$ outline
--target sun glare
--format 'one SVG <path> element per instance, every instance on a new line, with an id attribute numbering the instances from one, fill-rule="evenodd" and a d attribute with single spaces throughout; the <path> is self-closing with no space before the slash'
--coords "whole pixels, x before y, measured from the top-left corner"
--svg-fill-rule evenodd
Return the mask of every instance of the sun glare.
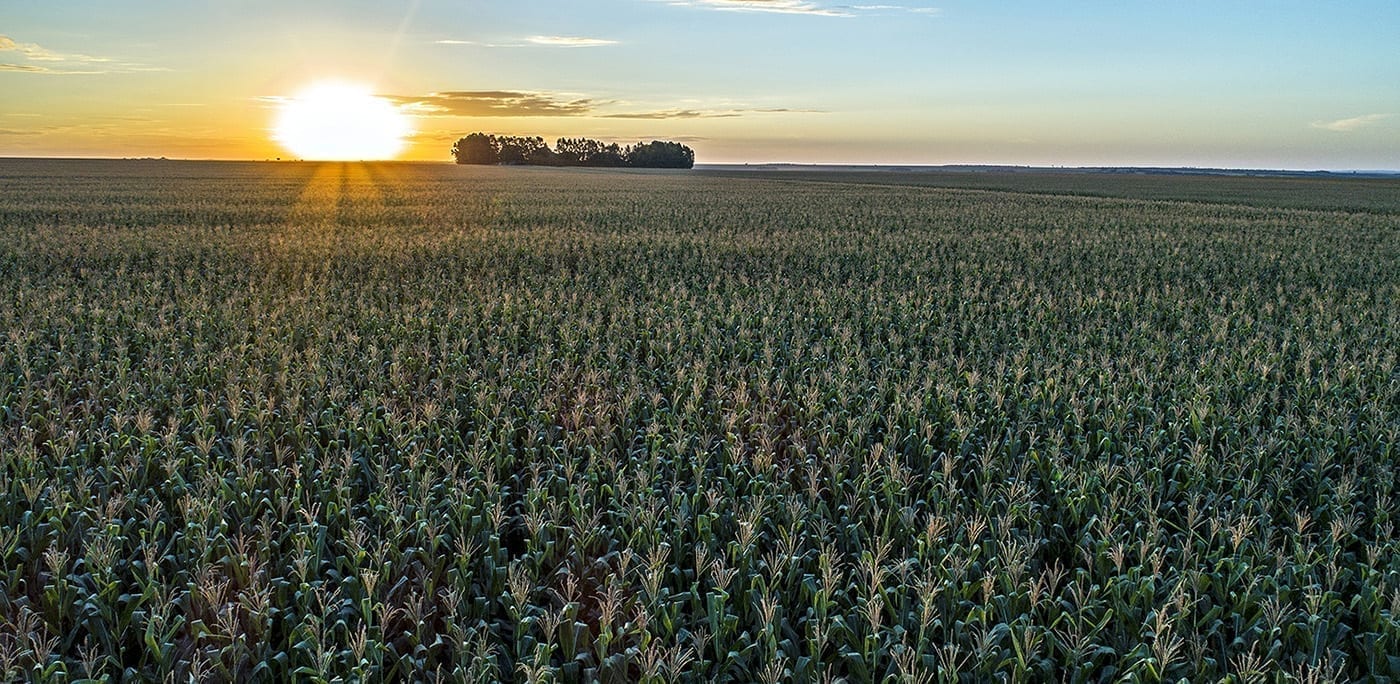
<path id="1" fill-rule="evenodd" d="M 283 99 L 274 128 L 274 140 L 301 159 L 337 161 L 394 159 L 402 150 L 411 129 L 408 117 L 389 100 L 373 95 L 369 88 L 360 85 L 340 82 L 316 83 L 296 95 Z"/>

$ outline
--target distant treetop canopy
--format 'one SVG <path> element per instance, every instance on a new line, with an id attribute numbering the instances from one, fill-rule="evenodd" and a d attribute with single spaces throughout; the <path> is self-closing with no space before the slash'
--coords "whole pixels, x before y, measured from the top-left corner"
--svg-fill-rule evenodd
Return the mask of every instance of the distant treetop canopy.
<path id="1" fill-rule="evenodd" d="M 694 151 L 690 148 L 677 142 L 655 141 L 626 146 L 583 138 L 560 138 L 552 151 L 541 137 L 514 137 L 474 133 L 458 140 L 451 149 L 457 164 L 479 164 L 483 165 L 514 164 L 552 166 L 617 167 L 690 169 L 694 164 Z"/>

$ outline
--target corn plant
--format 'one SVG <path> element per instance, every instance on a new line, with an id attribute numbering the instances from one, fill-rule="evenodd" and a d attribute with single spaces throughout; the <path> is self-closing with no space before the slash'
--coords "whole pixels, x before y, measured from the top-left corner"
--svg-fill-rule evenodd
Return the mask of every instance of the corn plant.
<path id="1" fill-rule="evenodd" d="M 867 178 L 599 172 L 416 165 L 0 161 L 0 530 L 0 679 L 22 681 L 869 681 L 1386 681 L 1400 676 L 1400 551 L 1397 542 L 1396 442 L 1400 442 L 1400 200 L 1396 187 L 1372 183 L 1354 208 L 1340 186 L 1233 178 L 1217 203 L 1198 179 L 1119 182 L 1107 198 L 1076 196 L 1033 177 L 998 192 L 932 188 L 917 178 L 871 185 Z"/>

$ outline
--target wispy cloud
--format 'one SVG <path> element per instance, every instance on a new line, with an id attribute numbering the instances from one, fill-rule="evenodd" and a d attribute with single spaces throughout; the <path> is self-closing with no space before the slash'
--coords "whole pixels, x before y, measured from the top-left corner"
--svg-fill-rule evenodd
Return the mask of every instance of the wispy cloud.
<path id="1" fill-rule="evenodd" d="M 809 0 L 661 0 L 673 6 L 686 6 L 738 12 L 756 12 L 790 14 L 799 14 L 832 17 L 853 17 L 865 13 L 878 13 L 901 12 L 929 15 L 937 15 L 942 12 L 940 8 L 886 4 L 850 5 L 839 5 L 816 2 Z"/>
<path id="2" fill-rule="evenodd" d="M 461 131 L 450 131 L 437 130 L 433 131 L 416 131 L 407 137 L 409 139 L 416 142 L 431 142 L 454 141 L 461 137 Z"/>
<path id="3" fill-rule="evenodd" d="M 627 112 L 599 114 L 599 118 L 624 119 L 648 119 L 653 120 L 676 119 L 731 118 L 752 114 L 779 113 L 822 113 L 817 110 L 804 110 L 784 108 L 735 108 L 731 109 L 712 109 L 708 110 L 692 109 L 673 109 L 653 111 Z"/>
<path id="4" fill-rule="evenodd" d="M 676 6 L 691 6 L 738 12 L 757 12 L 812 15 L 834 17 L 854 17 L 854 12 L 849 8 L 826 6 L 805 0 L 667 0 L 668 4 Z"/>
<path id="5" fill-rule="evenodd" d="M 47 68 L 32 65 L 0 63 L 0 71 L 26 72 L 37 73 L 41 73 L 49 71 Z"/>
<path id="6" fill-rule="evenodd" d="M 863 12 L 889 12 L 896 13 L 901 12 L 905 13 L 920 14 L 930 16 L 937 16 L 942 14 L 942 8 L 930 7 L 879 4 L 876 5 L 853 5 L 849 8 L 851 9 Z"/>
<path id="7" fill-rule="evenodd" d="M 660 134 L 655 135 L 647 135 L 635 136 L 640 140 L 644 140 L 663 139 L 682 143 L 703 142 L 712 139 L 706 136 L 688 135 Z"/>
<path id="8" fill-rule="evenodd" d="M 810 113 L 814 111 L 784 108 L 748 108 L 740 107 L 706 108 L 691 107 L 658 109 L 628 108 L 628 103 L 570 94 L 518 91 L 444 91 L 421 96 L 382 95 L 410 113 L 422 116 L 485 117 L 575 117 L 590 116 L 599 118 L 648 120 L 730 118 L 753 114 L 784 113 Z"/>
<path id="9" fill-rule="evenodd" d="M 605 39 L 569 36 L 550 36 L 538 35 L 526 38 L 526 42 L 535 45 L 551 47 L 574 48 L 610 46 L 618 44 L 618 41 Z"/>
<path id="10" fill-rule="evenodd" d="M 19 62 L 0 62 L 0 71 L 62 75 L 141 72 L 146 71 L 163 71 L 164 69 L 133 63 L 121 62 L 108 58 L 76 53 L 59 52 L 33 43 L 21 43 L 6 35 L 0 35 L 0 57 L 17 57 Z"/>
<path id="11" fill-rule="evenodd" d="M 534 35 L 510 42 L 496 43 L 457 39 L 444 39 L 433 41 L 438 45 L 461 46 L 470 46 L 490 48 L 525 48 L 529 47 L 572 48 L 605 47 L 619 44 L 617 40 L 575 36 L 562 36 Z"/>
<path id="12" fill-rule="evenodd" d="M 1337 132 L 1351 132 L 1377 123 L 1393 116 L 1387 113 L 1380 114 L 1369 114 L 1330 121 L 1319 121 L 1311 123 L 1311 127 Z"/>
<path id="13" fill-rule="evenodd" d="M 739 112 L 727 111 L 707 111 L 688 109 L 671 109 L 667 110 L 632 112 L 626 112 L 597 115 L 601 118 L 622 119 L 655 120 L 680 119 L 723 118 L 731 118 L 740 116 Z"/>
<path id="14" fill-rule="evenodd" d="M 518 91 L 448 91 L 432 93 L 424 96 L 405 96 L 389 95 L 383 96 L 410 112 L 422 115 L 481 117 L 546 117 L 579 116 L 591 113 L 600 102 L 587 98 L 574 98 L 553 94 Z"/>
<path id="15" fill-rule="evenodd" d="M 0 136 L 32 136 L 55 135 L 61 136 L 82 135 L 135 135 L 147 132 L 154 126 L 160 123 L 158 119 L 134 116 L 103 116 L 90 119 L 76 120 L 72 118 L 55 121 L 50 117 L 46 117 L 44 123 L 28 127 L 19 128 L 9 127 L 0 129 Z"/>
<path id="16" fill-rule="evenodd" d="M 111 62 L 111 59 L 72 53 L 68 54 L 56 52 L 31 43 L 20 43 L 5 35 L 0 35 L 0 52 L 14 52 L 23 58 L 30 61 L 53 62 L 70 62 L 103 63 Z"/>

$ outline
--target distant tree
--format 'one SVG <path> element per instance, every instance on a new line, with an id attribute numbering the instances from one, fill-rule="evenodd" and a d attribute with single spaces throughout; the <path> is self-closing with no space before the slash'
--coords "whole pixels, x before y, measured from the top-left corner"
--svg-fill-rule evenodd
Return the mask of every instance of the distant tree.
<path id="1" fill-rule="evenodd" d="M 644 168 L 678 168 L 689 169 L 694 167 L 694 152 L 688 147 L 675 142 L 653 141 L 649 143 L 639 143 L 628 148 L 627 161 L 629 166 Z"/>
<path id="2" fill-rule="evenodd" d="M 605 143 L 595 140 L 585 138 L 559 139 L 559 154 L 567 159 L 576 159 L 578 165 L 600 167 L 615 167 L 627 165 L 627 151 L 616 143 Z"/>
<path id="3" fill-rule="evenodd" d="M 458 140 L 453 146 L 451 151 L 458 164 L 497 164 L 501 162 L 499 151 L 499 146 L 495 137 L 481 133 L 474 133 Z"/>
<path id="4" fill-rule="evenodd" d="M 598 141 L 585 138 L 559 138 L 556 144 L 555 153 L 561 163 L 568 165 L 583 165 L 587 166 L 596 165 L 596 159 L 606 146 Z"/>
<path id="5" fill-rule="evenodd" d="M 600 149 L 592 156 L 589 166 L 612 167 L 621 167 L 627 165 L 627 158 L 626 151 L 617 142 L 604 145 L 600 145 Z"/>
<path id="6" fill-rule="evenodd" d="M 655 141 L 624 147 L 616 143 L 607 143 L 585 138 L 558 138 L 555 149 L 551 150 L 541 137 L 496 136 L 480 133 L 473 133 L 457 141 L 451 150 L 459 164 L 514 164 L 564 166 L 661 168 L 693 168 L 694 152 L 688 147 L 675 142 Z"/>
<path id="7" fill-rule="evenodd" d="M 555 160 L 558 165 L 565 166 L 579 165 L 580 157 L 577 151 L 570 146 L 571 139 L 565 138 L 559 138 L 556 142 L 554 150 Z"/>
<path id="8" fill-rule="evenodd" d="M 536 146 L 532 146 L 526 154 L 526 163 L 534 165 L 556 166 L 559 165 L 556 153 L 550 149 L 543 139 L 537 137 L 532 140 L 539 142 Z"/>
<path id="9" fill-rule="evenodd" d="M 552 154 L 542 137 L 499 137 L 499 163 L 506 164 L 547 164 L 551 160 Z"/>

